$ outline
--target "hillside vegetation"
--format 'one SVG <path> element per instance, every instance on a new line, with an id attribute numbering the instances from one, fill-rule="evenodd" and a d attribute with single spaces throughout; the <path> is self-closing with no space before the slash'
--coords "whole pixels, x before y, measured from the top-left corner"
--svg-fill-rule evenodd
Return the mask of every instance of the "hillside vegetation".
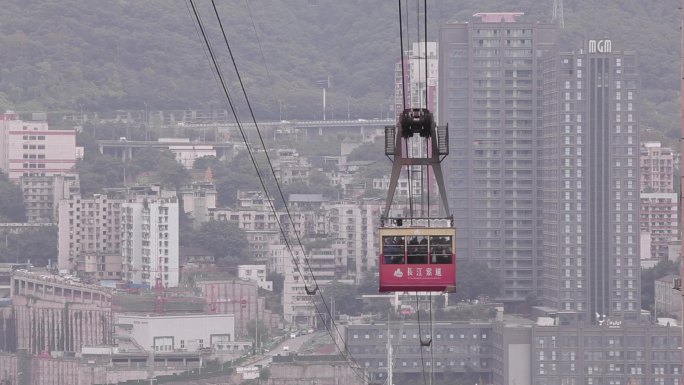
<path id="1" fill-rule="evenodd" d="M 26 111 L 107 111 L 117 109 L 219 108 L 224 103 L 185 0 L 117 0 L 105 1 L 65 0 L 4 0 L 0 16 L 0 107 Z M 309 119 L 321 117 L 321 91 L 316 82 L 329 76 L 332 83 L 327 96 L 329 116 L 346 117 L 348 109 L 351 116 L 369 118 L 387 114 L 393 90 L 393 65 L 400 53 L 396 1 L 358 0 L 238 0 L 217 2 L 239 67 L 259 119 Z M 565 29 L 562 36 L 562 49 L 578 49 L 585 38 L 611 36 L 615 49 L 628 49 L 638 52 L 643 89 L 642 98 L 644 127 L 650 127 L 677 138 L 680 61 L 679 2 L 672 0 L 565 0 Z M 429 38 L 436 39 L 439 25 L 449 21 L 466 21 L 476 11 L 522 11 L 529 20 L 549 20 L 553 1 L 523 0 L 462 0 L 444 1 L 430 0 L 429 5 Z M 226 74 L 231 68 L 208 0 L 197 0 Z M 409 39 L 416 40 L 415 19 L 409 21 Z M 231 77 L 232 94 L 237 98 L 239 89 Z M 410 10 L 415 15 L 415 3 L 411 2 Z"/>

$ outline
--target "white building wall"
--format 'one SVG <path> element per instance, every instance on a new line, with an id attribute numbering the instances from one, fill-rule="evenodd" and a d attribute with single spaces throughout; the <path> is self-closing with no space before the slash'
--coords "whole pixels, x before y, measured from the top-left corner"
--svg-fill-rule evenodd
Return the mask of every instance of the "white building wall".
<path id="1" fill-rule="evenodd" d="M 173 153 L 177 161 L 182 164 L 185 168 L 192 169 L 195 160 L 202 157 L 207 156 L 216 156 L 216 151 L 213 146 L 203 145 L 181 145 L 179 146 L 169 146 L 169 150 Z"/>
<path id="2" fill-rule="evenodd" d="M 235 341 L 235 323 L 233 314 L 192 314 L 194 315 L 159 316 L 117 315 L 117 325 L 129 325 L 130 335 L 141 347 L 148 351 L 152 349 L 158 352 L 165 352 L 183 350 L 196 351 L 202 348 L 207 348 L 219 343 Z"/>
<path id="3" fill-rule="evenodd" d="M 121 237 L 120 218 L 122 201 L 117 199 L 111 199 L 104 195 L 96 195 L 91 198 L 86 199 L 78 195 L 74 195 L 67 199 L 60 200 L 58 206 L 58 263 L 59 269 L 74 270 L 78 268 L 79 258 L 86 254 L 97 255 L 121 255 Z"/>
<path id="4" fill-rule="evenodd" d="M 272 282 L 266 280 L 266 265 L 238 265 L 238 277 L 243 280 L 247 280 L 256 282 L 259 287 L 266 290 L 273 291 Z"/>
<path id="5" fill-rule="evenodd" d="M 668 244 L 678 239 L 678 200 L 677 193 L 648 193 L 642 192 L 640 195 L 640 228 L 642 232 L 647 232 L 650 234 L 649 247 L 650 258 L 657 259 L 666 259 L 668 256 Z"/>
<path id="6" fill-rule="evenodd" d="M 122 227 L 122 250 L 124 279 L 132 283 L 147 285 L 151 287 L 155 285 L 157 277 L 161 277 L 164 287 L 177 287 L 179 280 L 179 220 L 178 203 L 176 198 L 146 198 L 138 197 L 123 204 Z"/>
<path id="7" fill-rule="evenodd" d="M 47 121 L 21 121 L 17 114 L 5 113 L 0 121 L 0 162 L 0 169 L 9 175 L 10 180 L 17 181 L 23 176 L 43 176 L 68 173 L 75 164 L 77 157 L 77 151 L 75 143 L 76 130 L 49 130 Z"/>

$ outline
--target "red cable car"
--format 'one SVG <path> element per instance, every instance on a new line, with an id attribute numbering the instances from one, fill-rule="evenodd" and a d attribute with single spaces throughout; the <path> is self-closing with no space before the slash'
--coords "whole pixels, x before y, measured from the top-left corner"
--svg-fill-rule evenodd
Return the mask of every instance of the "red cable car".
<path id="1" fill-rule="evenodd" d="M 456 232 L 449 209 L 441 166 L 441 162 L 448 154 L 448 127 L 437 127 L 431 112 L 426 109 L 406 109 L 402 114 L 397 125 L 385 127 L 385 153 L 393 162 L 387 199 L 379 233 L 380 238 L 379 267 L 379 292 L 406 291 L 454 291 L 456 283 L 456 257 L 455 252 Z M 427 207 L 421 205 L 420 212 L 427 211 L 428 218 L 415 217 L 413 204 L 409 197 L 408 216 L 401 218 L 390 218 L 389 214 L 401 172 L 403 167 L 418 168 L 432 168 L 441 199 L 441 210 L 446 213 L 446 217 L 436 218 L 430 217 L 429 187 L 431 182 L 428 172 L 427 193 Z M 422 156 L 414 156 L 409 149 L 414 147 L 425 148 L 427 152 Z"/>
<path id="2" fill-rule="evenodd" d="M 456 282 L 455 231 L 454 227 L 384 227 L 379 229 L 380 241 L 379 286 L 379 292 L 408 291 L 453 291 Z"/>

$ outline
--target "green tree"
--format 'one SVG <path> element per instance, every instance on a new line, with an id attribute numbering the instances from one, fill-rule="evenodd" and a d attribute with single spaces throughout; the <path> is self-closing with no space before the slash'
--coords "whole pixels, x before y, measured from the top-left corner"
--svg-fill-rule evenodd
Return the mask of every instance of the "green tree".
<path id="1" fill-rule="evenodd" d="M 502 286 L 502 282 L 500 277 L 495 271 L 491 269 L 484 263 L 480 261 L 469 259 L 461 259 L 457 261 L 457 272 L 456 293 L 450 295 L 452 299 L 458 301 L 475 299 L 481 296 L 493 298 L 497 297 L 500 293 Z"/>
<path id="2" fill-rule="evenodd" d="M 270 377 L 271 376 L 271 372 L 269 368 L 267 367 L 265 368 L 260 369 L 259 374 L 259 380 L 267 381 Z"/>
<path id="3" fill-rule="evenodd" d="M 164 186 L 170 188 L 178 189 L 187 184 L 190 180 L 190 174 L 184 166 L 171 157 L 163 156 L 165 157 L 160 157 L 157 167 L 157 173 L 160 183 Z"/>
<path id="4" fill-rule="evenodd" d="M 266 279 L 273 282 L 273 293 L 278 295 L 282 294 L 282 291 L 284 287 L 284 277 L 282 274 L 276 273 L 269 273 L 269 274 Z"/>
<path id="5" fill-rule="evenodd" d="M 123 186 L 126 166 L 123 162 L 112 157 L 96 154 L 98 155 L 87 156 L 83 159 L 78 161 L 74 167 L 74 169 L 79 175 L 80 191 L 83 196 L 90 196 L 96 193 L 100 193 L 106 188 Z"/>
<path id="6" fill-rule="evenodd" d="M 205 156 L 195 159 L 194 163 L 193 164 L 193 169 L 200 170 L 204 170 L 210 167 L 217 167 L 220 163 L 220 162 L 215 156 L 209 155 L 210 156 Z"/>
<path id="7" fill-rule="evenodd" d="M 22 222 L 26 221 L 26 211 L 22 192 L 20 187 L 14 183 L 10 182 L 6 174 L 0 172 L 0 222 Z"/>
<path id="8" fill-rule="evenodd" d="M 257 337 L 257 330 L 258 332 L 258 340 L 256 344 L 256 348 L 260 349 L 264 341 L 268 341 L 269 335 L 268 327 L 264 321 L 260 319 L 259 321 L 253 320 L 248 321 L 246 327 L 249 338 L 253 341 L 255 341 Z"/>
<path id="9" fill-rule="evenodd" d="M 6 232 L 0 234 L 0 259 L 3 262 L 26 262 L 30 261 L 34 266 L 46 266 L 49 261 L 56 262 L 58 250 L 58 232 L 57 227 L 42 227 L 37 229 L 25 230 L 17 234 Z"/>
<path id="10" fill-rule="evenodd" d="M 647 269 L 643 269 L 641 272 L 641 304 L 643 309 L 653 310 L 655 294 L 655 281 L 669 274 L 679 275 L 679 264 L 669 260 L 663 259 L 657 263 L 654 267 Z"/>
<path id="11" fill-rule="evenodd" d="M 358 290 L 361 295 L 371 295 L 378 294 L 379 290 L 379 279 L 377 275 L 376 276 L 376 271 L 371 271 L 364 273 L 358 285 Z"/>
<path id="12" fill-rule="evenodd" d="M 256 176 L 242 173 L 235 173 L 233 174 L 227 175 L 215 178 L 215 184 L 217 191 L 217 205 L 221 207 L 232 206 L 237 203 L 237 196 L 238 190 L 246 191 L 249 190 L 260 190 L 261 186 Z"/>
<path id="13" fill-rule="evenodd" d="M 334 281 L 323 288 L 322 291 L 323 297 L 330 308 L 332 307 L 332 301 L 334 301 L 335 314 L 359 315 L 362 312 L 363 304 L 356 285 L 347 284 Z M 316 300 L 319 304 L 319 309 L 325 310 L 325 306 L 323 306 L 321 297 L 317 295 Z"/>
<path id="14" fill-rule="evenodd" d="M 247 249 L 248 245 L 246 234 L 238 225 L 232 222 L 222 221 L 210 221 L 202 223 L 197 231 L 193 231 L 187 238 L 187 244 L 183 246 L 201 247 L 213 253 L 217 260 L 221 260 L 235 262 L 245 262 L 248 257 Z"/>

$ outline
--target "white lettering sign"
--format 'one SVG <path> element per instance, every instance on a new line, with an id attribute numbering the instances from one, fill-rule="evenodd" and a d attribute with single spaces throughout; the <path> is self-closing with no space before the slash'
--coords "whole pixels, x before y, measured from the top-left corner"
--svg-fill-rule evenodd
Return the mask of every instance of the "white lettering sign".
<path id="1" fill-rule="evenodd" d="M 415 267 L 397 266 L 395 269 L 393 266 L 393 270 L 391 273 L 394 278 L 402 280 L 421 279 L 438 279 L 444 277 L 444 272 L 441 267 Z"/>
<path id="2" fill-rule="evenodd" d="M 612 53 L 612 41 L 608 39 L 604 39 L 602 40 L 589 40 L 589 53 Z"/>
<path id="3" fill-rule="evenodd" d="M 608 319 L 606 322 L 607 326 L 610 328 L 619 328 L 621 325 L 621 321 L 619 320 L 612 320 Z"/>
<path id="4" fill-rule="evenodd" d="M 617 320 L 609 319 L 606 315 L 602 315 L 597 312 L 596 315 L 596 319 L 600 327 L 601 326 L 607 326 L 610 328 L 619 328 L 621 325 L 621 320 Z"/>

